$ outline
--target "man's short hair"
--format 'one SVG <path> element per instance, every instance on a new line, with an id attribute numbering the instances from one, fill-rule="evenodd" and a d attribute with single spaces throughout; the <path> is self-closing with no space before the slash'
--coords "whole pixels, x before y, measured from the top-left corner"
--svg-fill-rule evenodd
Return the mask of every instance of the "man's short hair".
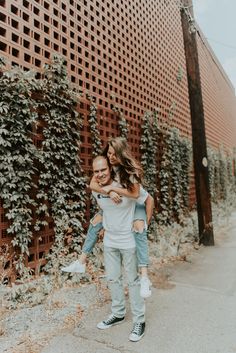
<path id="1" fill-rule="evenodd" d="M 103 159 L 107 161 L 108 164 L 108 160 L 105 156 L 99 155 L 100 156 L 96 156 L 93 160 L 93 163 L 99 160 L 102 160 Z"/>

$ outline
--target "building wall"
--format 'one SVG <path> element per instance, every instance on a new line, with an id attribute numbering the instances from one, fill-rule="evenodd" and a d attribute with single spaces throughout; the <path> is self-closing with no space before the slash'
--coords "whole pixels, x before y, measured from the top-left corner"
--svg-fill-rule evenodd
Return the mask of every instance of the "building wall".
<path id="1" fill-rule="evenodd" d="M 201 73 L 201 79 L 204 109 L 206 133 L 208 144 L 216 148 L 223 144 L 227 148 L 231 149 L 236 146 L 235 131 L 236 133 L 236 105 L 235 92 L 234 88 L 208 43 L 203 34 L 200 32 L 198 38 L 198 47 L 199 61 Z"/>
<path id="2" fill-rule="evenodd" d="M 0 55 L 8 59 L 8 66 L 13 64 L 22 66 L 24 70 L 35 69 L 40 77 L 43 65 L 49 62 L 53 52 L 63 55 L 67 62 L 68 75 L 73 85 L 94 97 L 98 110 L 101 137 L 105 143 L 109 135 L 117 135 L 117 118 L 112 110 L 113 102 L 121 108 L 130 126 L 129 141 L 136 156 L 140 157 L 139 147 L 141 118 L 145 111 L 158 108 L 160 124 L 166 123 L 178 127 L 182 135 L 191 138 L 191 125 L 185 61 L 180 12 L 174 0 L 35 0 L 0 0 Z M 203 36 L 198 37 L 198 44 L 207 137 L 209 144 L 216 147 L 223 143 L 228 149 L 236 145 L 236 106 L 234 89 Z M 84 116 L 83 141 L 81 154 L 85 171 L 91 166 L 91 146 L 87 119 L 89 103 L 83 95 L 81 109 Z M 52 242 L 53 229 L 49 227 L 39 234 L 43 240 L 34 239 L 29 262 L 34 266 Z M 0 245 L 8 241 L 6 230 L 7 224 L 3 209 L 0 204 L 1 221 L 0 226 Z"/>

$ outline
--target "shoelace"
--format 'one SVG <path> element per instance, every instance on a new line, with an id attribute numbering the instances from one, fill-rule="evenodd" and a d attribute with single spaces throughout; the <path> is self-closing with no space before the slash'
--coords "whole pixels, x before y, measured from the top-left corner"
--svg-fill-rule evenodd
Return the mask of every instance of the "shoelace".
<path id="1" fill-rule="evenodd" d="M 113 316 L 109 317 L 107 320 L 103 321 L 107 324 L 110 324 L 115 318 L 116 317 Z"/>
<path id="2" fill-rule="evenodd" d="M 132 333 L 139 335 L 141 331 L 142 327 L 142 323 L 136 323 L 132 331 Z"/>

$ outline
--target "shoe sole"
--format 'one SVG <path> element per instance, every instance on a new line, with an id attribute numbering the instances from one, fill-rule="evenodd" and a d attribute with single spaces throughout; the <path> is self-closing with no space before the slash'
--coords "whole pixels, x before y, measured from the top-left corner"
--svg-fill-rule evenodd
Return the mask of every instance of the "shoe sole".
<path id="1" fill-rule="evenodd" d="M 61 268 L 61 271 L 69 273 L 85 273 L 85 271 L 80 271 L 74 270 L 70 271 L 72 270 L 68 270 Z"/>
<path id="2" fill-rule="evenodd" d="M 145 333 L 143 333 L 137 340 L 133 340 L 129 338 L 130 341 L 133 342 L 139 342 L 143 337 Z"/>
<path id="3" fill-rule="evenodd" d="M 144 299 L 145 299 L 149 298 L 152 294 L 151 293 L 147 295 L 141 295 L 140 293 L 140 296 Z"/>
<path id="4" fill-rule="evenodd" d="M 120 324 L 124 322 L 126 320 L 124 319 L 118 322 L 107 326 L 101 327 L 98 326 L 99 324 L 97 326 L 98 329 L 104 330 L 109 328 Z"/>

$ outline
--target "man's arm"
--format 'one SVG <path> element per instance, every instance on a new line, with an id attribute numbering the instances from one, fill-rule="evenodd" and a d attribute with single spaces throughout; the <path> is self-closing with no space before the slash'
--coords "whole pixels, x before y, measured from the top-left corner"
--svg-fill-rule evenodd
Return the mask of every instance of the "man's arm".
<path id="1" fill-rule="evenodd" d="M 120 196 L 119 194 L 112 190 L 108 193 L 105 188 L 106 188 L 99 185 L 95 176 L 93 176 L 90 182 L 90 186 L 89 184 L 91 190 L 96 192 L 102 194 L 108 195 L 109 194 L 109 196 L 113 202 L 117 204 L 121 202 L 122 201 Z"/>
<path id="2" fill-rule="evenodd" d="M 95 176 L 93 176 L 90 182 L 90 185 L 89 186 L 91 190 L 98 193 L 107 195 L 108 193 L 101 187 L 97 181 Z"/>
<path id="3" fill-rule="evenodd" d="M 147 224 L 149 225 L 153 214 L 154 204 L 154 200 L 153 198 L 149 193 L 148 196 L 145 202 L 146 211 L 147 219 Z"/>
<path id="4" fill-rule="evenodd" d="M 111 191 L 115 192 L 121 196 L 125 196 L 125 197 L 137 199 L 139 197 L 140 193 L 140 184 L 136 183 L 134 184 L 133 185 L 132 190 L 129 190 L 125 188 L 115 187 L 117 186 L 109 185 L 102 188 L 106 191 L 106 193 L 110 194 Z"/>

